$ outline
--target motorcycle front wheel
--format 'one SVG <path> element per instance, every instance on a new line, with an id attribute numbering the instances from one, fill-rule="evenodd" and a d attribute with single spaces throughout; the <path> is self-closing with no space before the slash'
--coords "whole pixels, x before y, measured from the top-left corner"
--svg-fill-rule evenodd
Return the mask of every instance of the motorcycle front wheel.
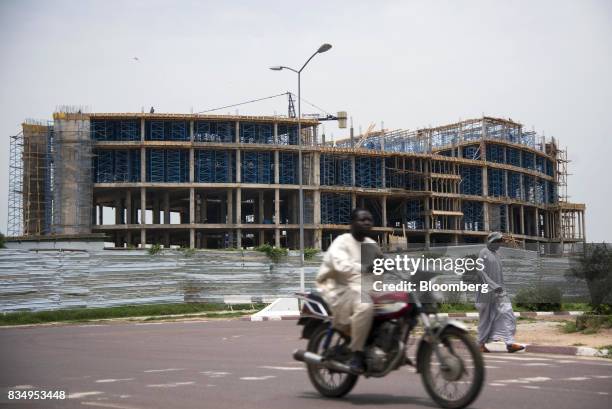
<path id="1" fill-rule="evenodd" d="M 336 398 L 344 396 L 352 390 L 358 379 L 358 375 L 338 372 L 330 370 L 321 365 L 307 364 L 308 374 L 311 382 L 318 392 L 324 396 Z M 334 352 L 333 357 L 342 360 L 342 356 L 346 357 L 350 357 L 350 352 L 348 348 L 349 341 L 347 337 L 334 329 L 327 349 L 325 348 L 326 340 L 328 333 L 328 326 L 322 324 L 312 335 L 308 343 L 307 351 L 324 356 L 329 356 L 330 352 Z"/>
<path id="2" fill-rule="evenodd" d="M 440 335 L 438 348 L 441 356 L 441 361 L 430 343 L 423 346 L 424 350 L 421 359 L 423 359 L 421 376 L 425 388 L 432 399 L 443 408 L 456 409 L 464 408 L 477 398 L 484 382 L 484 360 L 476 344 L 468 333 L 456 328 L 449 328 Z"/>

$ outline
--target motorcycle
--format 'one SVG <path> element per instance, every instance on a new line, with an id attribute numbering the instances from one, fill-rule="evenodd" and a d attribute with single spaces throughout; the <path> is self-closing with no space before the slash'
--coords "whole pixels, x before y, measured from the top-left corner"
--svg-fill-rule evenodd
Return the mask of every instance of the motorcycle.
<path id="1" fill-rule="evenodd" d="M 482 388 L 485 376 L 484 361 L 480 351 L 462 322 L 438 317 L 436 303 L 421 303 L 415 293 L 389 293 L 372 296 L 375 308 L 373 324 L 364 350 L 366 371 L 362 374 L 353 373 L 349 365 L 352 353 L 349 349 L 350 335 L 333 328 L 331 310 L 318 292 L 295 294 L 303 303 L 298 325 L 303 326 L 302 337 L 308 340 L 307 349 L 294 351 L 294 359 L 305 363 L 310 381 L 322 396 L 338 398 L 347 394 L 353 389 L 360 375 L 367 377 L 383 377 L 405 365 L 414 365 L 428 394 L 442 408 L 464 408 L 477 398 Z M 409 336 L 420 320 L 423 326 L 423 333 L 418 342 L 415 363 L 406 355 Z"/>

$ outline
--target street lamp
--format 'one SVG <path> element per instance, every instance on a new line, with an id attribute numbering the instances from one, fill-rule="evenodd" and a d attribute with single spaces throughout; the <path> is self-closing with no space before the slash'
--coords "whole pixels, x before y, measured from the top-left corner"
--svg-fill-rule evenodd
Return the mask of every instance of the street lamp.
<path id="1" fill-rule="evenodd" d="M 276 66 L 270 67 L 271 70 L 278 71 L 285 69 L 292 71 L 297 74 L 298 78 L 298 153 L 298 173 L 299 195 L 299 236 L 300 258 L 300 288 L 303 292 L 305 288 L 304 277 L 304 214 L 303 201 L 302 160 L 301 122 L 301 73 L 307 65 L 317 54 L 326 52 L 333 47 L 329 44 L 325 43 L 319 47 L 317 51 L 304 63 L 302 67 L 298 70 L 285 66 Z"/>

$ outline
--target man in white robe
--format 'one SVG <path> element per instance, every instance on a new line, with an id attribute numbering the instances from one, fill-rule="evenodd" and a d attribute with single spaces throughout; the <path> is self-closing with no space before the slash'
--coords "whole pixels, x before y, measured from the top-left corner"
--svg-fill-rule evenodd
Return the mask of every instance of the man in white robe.
<path id="1" fill-rule="evenodd" d="M 369 211 L 362 209 L 354 209 L 351 215 L 351 232 L 343 234 L 334 239 L 324 256 L 323 261 L 318 273 L 316 280 L 323 297 L 332 310 L 334 328 L 347 334 L 350 330 L 351 340 L 349 347 L 353 353 L 353 358 L 350 363 L 351 368 L 356 372 L 360 373 L 364 371 L 364 359 L 363 350 L 372 325 L 373 315 L 373 305 L 368 295 L 361 293 L 362 252 L 362 245 L 376 246 L 377 251 L 380 252 L 376 242 L 367 236 L 373 225 L 372 215 Z"/>
<path id="2" fill-rule="evenodd" d="M 479 252 L 479 256 L 483 261 L 484 267 L 482 271 L 476 270 L 482 283 L 488 284 L 489 293 L 478 292 L 476 296 L 476 307 L 479 313 L 478 337 L 481 352 L 489 352 L 485 344 L 494 341 L 503 341 L 506 345 L 508 352 L 515 352 L 524 349 L 523 345 L 515 343 L 514 338 L 516 330 L 516 321 L 509 298 L 504 288 L 501 259 L 498 252 L 503 236 L 498 232 L 493 232 L 487 238 L 487 246 Z"/>

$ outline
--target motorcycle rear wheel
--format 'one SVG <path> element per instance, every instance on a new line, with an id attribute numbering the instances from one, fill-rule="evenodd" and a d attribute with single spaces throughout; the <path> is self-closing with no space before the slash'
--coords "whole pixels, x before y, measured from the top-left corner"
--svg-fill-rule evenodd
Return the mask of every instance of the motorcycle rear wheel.
<path id="1" fill-rule="evenodd" d="M 353 374 L 334 372 L 322 366 L 313 364 L 307 364 L 308 373 L 310 381 L 320 394 L 326 397 L 337 398 L 344 396 L 352 390 L 360 376 Z M 312 335 L 308 343 L 307 350 L 316 354 L 324 355 L 324 344 L 329 328 L 325 325 L 321 325 Z M 348 339 L 338 331 L 334 330 L 330 347 L 333 347 L 336 342 L 343 342 L 348 343 Z"/>

